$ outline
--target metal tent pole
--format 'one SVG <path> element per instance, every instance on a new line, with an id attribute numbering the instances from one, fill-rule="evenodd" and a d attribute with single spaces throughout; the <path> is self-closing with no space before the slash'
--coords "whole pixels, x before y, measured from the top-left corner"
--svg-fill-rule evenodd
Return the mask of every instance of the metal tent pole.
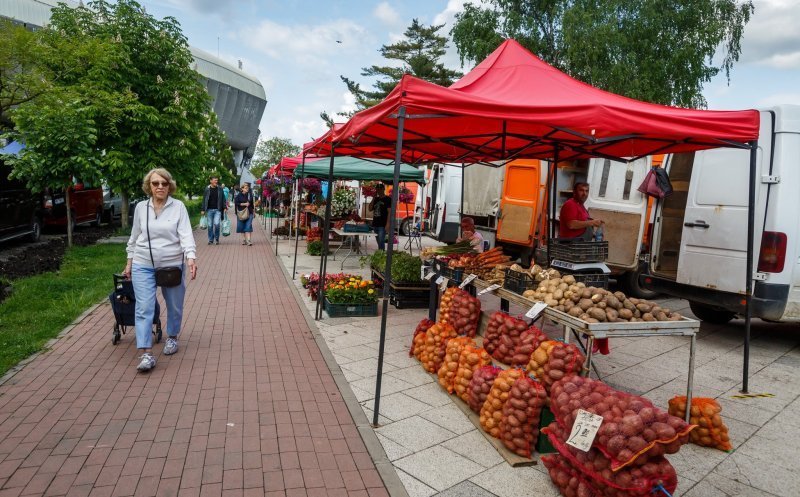
<path id="1" fill-rule="evenodd" d="M 756 177 L 758 140 L 750 142 L 749 187 L 747 241 L 746 280 L 746 293 L 745 300 L 746 304 L 745 315 L 745 336 L 744 347 L 742 393 L 748 393 L 749 389 L 749 367 L 752 309 L 753 272 L 755 217 Z"/>
<path id="2" fill-rule="evenodd" d="M 391 237 L 386 252 L 386 263 L 384 273 L 381 325 L 379 344 L 379 352 L 376 377 L 375 397 L 373 409 L 373 426 L 378 426 L 383 365 L 385 346 L 388 306 L 390 294 L 392 260 L 393 256 L 393 240 Z M 403 133 L 406 116 L 406 107 L 400 106 L 398 114 L 398 126 L 395 157 L 394 171 L 389 222 L 389 236 L 393 237 L 396 227 L 396 215 L 399 196 L 399 181 L 402 156 Z"/>
<path id="3" fill-rule="evenodd" d="M 558 153 L 559 151 L 557 146 L 554 147 L 553 166 L 551 197 L 551 206 L 550 229 L 550 240 L 556 238 L 555 222 L 556 216 L 556 211 L 558 196 Z"/>
<path id="4" fill-rule="evenodd" d="M 297 228 L 295 231 L 295 240 L 294 257 L 292 275 L 292 279 L 295 279 L 296 275 L 297 261 L 298 248 L 299 242 L 299 218 L 300 220 L 299 209 L 300 199 L 302 195 L 304 178 L 304 168 L 306 155 L 304 152 L 302 159 L 300 172 L 300 176 L 298 182 L 298 191 Z"/>
<path id="5" fill-rule="evenodd" d="M 463 236 L 463 232 L 461 228 L 461 222 L 463 219 L 464 189 L 465 183 L 466 167 L 462 163 L 461 172 L 461 191 L 460 196 L 459 219 L 459 237 Z"/>
<path id="6" fill-rule="evenodd" d="M 335 145 L 332 145 L 331 152 L 328 179 L 328 189 L 326 197 L 325 218 L 324 217 L 322 240 L 323 245 L 320 263 L 318 295 L 315 316 L 315 320 L 321 320 L 324 308 L 324 284 L 326 275 L 327 261 L 327 256 L 329 244 L 329 237 L 333 183 L 335 150 Z"/>

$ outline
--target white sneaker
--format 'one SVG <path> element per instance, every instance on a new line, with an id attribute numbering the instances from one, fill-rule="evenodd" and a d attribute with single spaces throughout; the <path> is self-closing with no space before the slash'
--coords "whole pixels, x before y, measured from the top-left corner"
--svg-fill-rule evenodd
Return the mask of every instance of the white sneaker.
<path id="1" fill-rule="evenodd" d="M 178 342 L 176 338 L 168 337 L 165 345 L 162 351 L 164 355 L 171 355 L 177 352 L 179 347 L 178 346 Z"/>
<path id="2" fill-rule="evenodd" d="M 144 353 L 141 357 L 141 361 L 137 367 L 137 370 L 143 372 L 148 371 L 154 368 L 156 364 L 156 359 L 152 354 L 148 353 Z"/>

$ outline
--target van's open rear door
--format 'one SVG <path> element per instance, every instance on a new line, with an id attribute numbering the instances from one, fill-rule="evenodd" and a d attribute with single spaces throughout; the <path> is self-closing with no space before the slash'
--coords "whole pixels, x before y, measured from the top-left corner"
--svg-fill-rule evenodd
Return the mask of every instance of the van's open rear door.
<path id="1" fill-rule="evenodd" d="M 505 176 L 500 206 L 500 217 L 498 221 L 497 236 L 497 241 L 512 243 L 527 246 L 532 245 L 536 222 L 538 217 L 537 207 L 540 203 L 540 197 L 543 192 L 540 169 L 542 163 L 537 160 L 515 160 L 505 165 Z"/>
<path id="2" fill-rule="evenodd" d="M 651 161 L 648 157 L 627 164 L 606 159 L 592 159 L 589 164 L 588 179 L 590 186 L 589 197 L 585 204 L 592 218 L 604 220 L 604 239 L 609 243 L 609 255 L 606 262 L 615 269 L 632 270 L 638 268 L 641 243 L 644 231 L 648 226 L 644 218 L 647 210 L 648 199 L 637 190 L 649 169 Z"/>

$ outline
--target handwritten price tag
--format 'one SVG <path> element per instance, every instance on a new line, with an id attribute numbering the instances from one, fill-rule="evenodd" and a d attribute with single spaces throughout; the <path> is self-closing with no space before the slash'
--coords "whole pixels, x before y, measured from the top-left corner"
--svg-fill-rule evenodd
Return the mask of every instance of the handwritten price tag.
<path id="1" fill-rule="evenodd" d="M 579 409 L 570 434 L 568 439 L 567 444 L 580 450 L 586 452 L 590 449 L 597 432 L 603 421 L 603 417 L 581 409 Z"/>
<path id="2" fill-rule="evenodd" d="M 439 283 L 439 285 L 440 291 L 444 292 L 447 288 L 449 280 L 446 278 L 443 277 L 439 279 L 443 280 Z"/>
<path id="3" fill-rule="evenodd" d="M 535 320 L 544 310 L 548 305 L 543 302 L 536 302 L 526 314 L 525 316 Z"/>
<path id="4" fill-rule="evenodd" d="M 433 277 L 435 274 L 434 272 L 430 272 L 424 276 L 424 279 L 428 281 L 430 281 Z"/>
<path id="5" fill-rule="evenodd" d="M 501 285 L 497 284 L 493 284 L 477 293 L 479 294 L 477 295 L 481 295 L 486 293 L 493 292 L 501 287 Z"/>
<path id="6" fill-rule="evenodd" d="M 441 285 L 442 283 L 442 282 L 446 281 L 446 278 L 443 276 L 439 276 L 435 281 L 435 282 L 437 285 Z"/>
<path id="7" fill-rule="evenodd" d="M 478 277 L 474 274 L 470 274 L 465 278 L 459 286 L 459 288 L 464 288 L 474 280 Z"/>

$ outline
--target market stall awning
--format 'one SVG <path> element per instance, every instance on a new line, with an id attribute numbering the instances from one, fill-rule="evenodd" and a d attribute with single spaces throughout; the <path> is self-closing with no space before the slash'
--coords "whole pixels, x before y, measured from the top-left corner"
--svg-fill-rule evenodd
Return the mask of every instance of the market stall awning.
<path id="1" fill-rule="evenodd" d="M 333 178 L 337 180 L 363 180 L 392 181 L 394 173 L 394 162 L 389 160 L 368 160 L 345 156 L 334 158 Z M 330 166 L 327 160 L 317 161 L 305 164 L 302 176 L 327 180 L 329 176 Z M 424 184 L 424 169 L 418 169 L 407 164 L 401 164 L 400 171 L 400 181 L 411 181 Z M 294 177 L 301 177 L 301 169 L 297 167 L 294 171 Z"/>
<path id="2" fill-rule="evenodd" d="M 353 116 L 346 124 L 336 127 L 323 138 L 312 143 L 305 151 L 321 155 L 330 154 L 331 144 L 335 145 L 335 154 L 393 158 L 398 126 L 398 113 L 402 107 L 406 114 L 403 136 L 403 161 L 412 163 L 431 160 L 465 162 L 476 162 L 517 158 L 550 159 L 556 146 L 561 160 L 593 157 L 628 158 L 661 153 L 672 153 L 743 144 L 758 137 L 759 115 L 755 110 L 733 111 L 713 111 L 678 108 L 642 102 L 601 90 L 574 79 L 542 61 L 513 40 L 507 40 L 486 59 L 459 81 L 447 88 L 407 75 L 382 102 Z"/>

